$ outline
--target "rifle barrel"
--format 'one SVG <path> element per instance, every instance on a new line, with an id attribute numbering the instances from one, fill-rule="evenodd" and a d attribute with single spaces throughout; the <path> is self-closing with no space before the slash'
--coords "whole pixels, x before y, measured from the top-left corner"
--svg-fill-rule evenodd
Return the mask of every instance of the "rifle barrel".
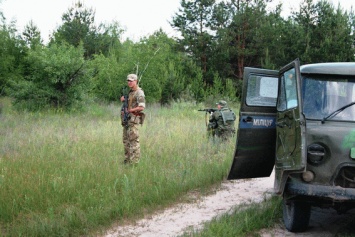
<path id="1" fill-rule="evenodd" d="M 209 113 L 217 111 L 218 109 L 211 108 L 208 108 L 204 109 L 200 109 L 197 111 L 202 111 L 211 112 Z"/>

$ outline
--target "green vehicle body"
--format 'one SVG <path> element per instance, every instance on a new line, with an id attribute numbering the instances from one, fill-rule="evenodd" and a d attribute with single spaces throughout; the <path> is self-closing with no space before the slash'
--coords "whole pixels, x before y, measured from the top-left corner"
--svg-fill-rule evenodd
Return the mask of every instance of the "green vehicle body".
<path id="1" fill-rule="evenodd" d="M 304 65 L 300 66 L 299 60 L 295 60 L 284 67 L 279 71 L 254 68 L 245 68 L 243 89 L 235 153 L 228 179 L 238 179 L 262 177 L 269 177 L 274 169 L 275 174 L 274 189 L 275 193 L 283 197 L 283 218 L 286 228 L 292 232 L 301 232 L 307 230 L 312 206 L 318 206 L 324 208 L 335 208 L 339 213 L 343 213 L 355 207 L 355 63 L 324 63 Z"/>

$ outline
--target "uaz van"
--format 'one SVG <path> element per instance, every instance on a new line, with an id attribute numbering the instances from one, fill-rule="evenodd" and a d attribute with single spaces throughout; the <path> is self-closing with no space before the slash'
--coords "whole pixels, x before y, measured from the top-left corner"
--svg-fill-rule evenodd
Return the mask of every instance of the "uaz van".
<path id="1" fill-rule="evenodd" d="M 341 214 L 355 207 L 355 63 L 325 63 L 301 65 L 298 59 L 278 71 L 253 68 L 244 68 L 243 90 L 234 159 L 227 179 L 238 179 L 262 177 L 269 177 L 275 168 L 274 192 L 283 197 L 283 220 L 286 228 L 292 232 L 301 232 L 307 229 L 311 212 L 311 206 L 318 206 L 324 208 L 333 208 Z"/>

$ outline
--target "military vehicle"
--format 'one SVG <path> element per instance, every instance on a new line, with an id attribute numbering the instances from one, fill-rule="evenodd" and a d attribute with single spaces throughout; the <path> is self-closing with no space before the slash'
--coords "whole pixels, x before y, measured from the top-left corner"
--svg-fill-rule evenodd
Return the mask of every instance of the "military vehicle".
<path id="1" fill-rule="evenodd" d="M 323 208 L 334 208 L 339 213 L 343 213 L 355 207 L 355 63 L 337 63 L 319 63 L 300 66 L 300 61 L 296 59 L 278 71 L 254 68 L 244 68 L 243 88 L 236 145 L 233 162 L 227 179 L 240 179 L 262 177 L 269 177 L 274 169 L 275 174 L 274 189 L 275 193 L 281 196 L 283 201 L 283 221 L 288 231 L 295 232 L 302 232 L 307 230 L 311 213 L 311 206 L 317 206 Z"/>

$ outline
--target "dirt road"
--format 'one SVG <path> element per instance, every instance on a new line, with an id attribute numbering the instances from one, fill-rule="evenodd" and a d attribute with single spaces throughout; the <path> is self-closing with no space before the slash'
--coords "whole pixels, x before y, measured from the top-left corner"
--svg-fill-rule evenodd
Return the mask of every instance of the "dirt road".
<path id="1" fill-rule="evenodd" d="M 176 205 L 151 217 L 139 221 L 133 225 L 125 226 L 118 226 L 107 232 L 106 237 L 131 236 L 142 236 L 147 237 L 152 236 L 168 237 L 181 235 L 185 230 L 193 228 L 196 229 L 201 228 L 203 223 L 210 220 L 217 215 L 227 212 L 237 205 L 253 202 L 259 202 L 263 200 L 264 194 L 265 192 L 271 195 L 273 184 L 273 176 L 268 178 L 234 181 L 227 181 L 223 182 L 220 188 L 211 195 L 204 197 L 196 198 L 195 202 Z"/>
<path id="2" fill-rule="evenodd" d="M 105 237 L 135 237 L 139 236 L 144 237 L 156 236 L 165 237 L 179 236 L 189 229 L 200 229 L 204 222 L 211 220 L 214 217 L 232 210 L 234 206 L 254 202 L 259 202 L 263 200 L 265 196 L 272 195 L 274 177 L 272 173 L 271 177 L 265 178 L 244 180 L 228 181 L 223 182 L 220 188 L 210 195 L 205 197 L 195 198 L 195 201 L 191 203 L 179 204 L 158 213 L 148 218 L 137 221 L 134 225 L 117 226 L 106 233 Z M 288 232 L 281 224 L 277 225 L 274 229 L 262 230 L 260 234 L 263 237 L 267 237 L 288 236 L 288 237 L 333 236 L 346 222 L 355 217 L 355 212 L 350 213 L 343 215 L 337 215 L 335 211 L 327 209 L 315 209 L 312 209 L 309 231 L 304 233 L 296 234 Z"/>

